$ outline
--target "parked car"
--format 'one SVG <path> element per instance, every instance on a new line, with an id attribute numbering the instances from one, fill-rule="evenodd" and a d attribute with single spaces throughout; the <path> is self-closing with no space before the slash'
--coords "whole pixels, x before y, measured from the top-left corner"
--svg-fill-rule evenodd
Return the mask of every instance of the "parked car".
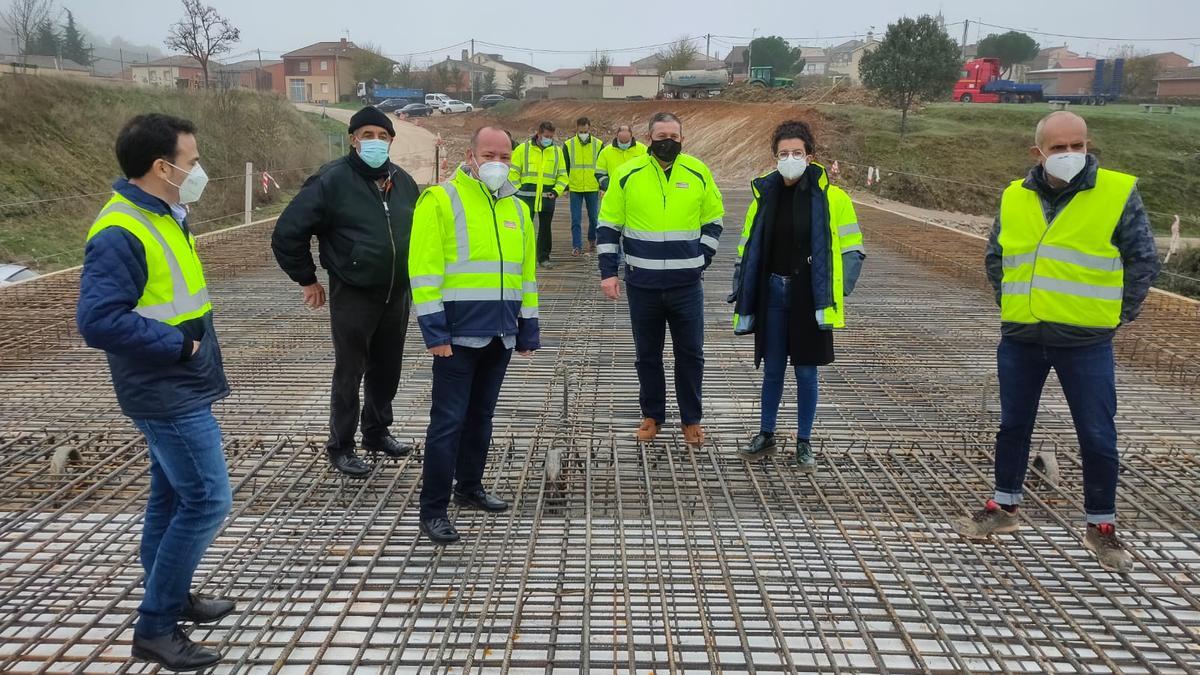
<path id="1" fill-rule="evenodd" d="M 440 111 L 444 114 L 459 113 L 468 113 L 473 111 L 474 109 L 472 105 L 459 100 L 451 99 L 443 104 Z"/>
<path id="2" fill-rule="evenodd" d="M 394 113 L 405 106 L 410 102 L 407 99 L 397 98 L 387 99 L 375 105 L 376 108 L 385 113 Z"/>
<path id="3" fill-rule="evenodd" d="M 492 107 L 508 100 L 505 96 L 498 94 L 489 94 L 481 97 L 478 102 L 479 103 L 479 107 L 484 109 Z"/>
<path id="4" fill-rule="evenodd" d="M 410 103 L 399 109 L 396 114 L 400 116 L 413 117 L 427 117 L 431 115 L 433 110 L 431 107 L 422 103 Z"/>

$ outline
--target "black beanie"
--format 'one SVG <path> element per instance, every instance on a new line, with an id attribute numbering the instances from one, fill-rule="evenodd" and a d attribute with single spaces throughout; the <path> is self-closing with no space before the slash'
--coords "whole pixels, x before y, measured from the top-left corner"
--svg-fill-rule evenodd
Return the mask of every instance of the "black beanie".
<path id="1" fill-rule="evenodd" d="M 351 117 L 348 133 L 353 134 L 358 128 L 369 125 L 374 125 L 386 129 L 389 134 L 394 137 L 395 133 L 393 124 L 389 117 L 374 106 L 367 106 L 358 111 Z"/>

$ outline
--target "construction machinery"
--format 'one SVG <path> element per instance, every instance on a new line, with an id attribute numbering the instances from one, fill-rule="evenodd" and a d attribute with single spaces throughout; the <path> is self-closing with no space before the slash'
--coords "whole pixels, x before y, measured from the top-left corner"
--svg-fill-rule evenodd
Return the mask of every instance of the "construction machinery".
<path id="1" fill-rule="evenodd" d="M 953 91 L 952 100 L 964 103 L 1022 103 L 1037 102 L 1050 99 L 1084 105 L 1104 105 L 1119 98 L 1122 90 L 1124 59 L 1115 59 L 1110 68 L 1107 60 L 1101 59 L 1096 61 L 1090 91 L 1070 93 L 1057 91 L 1057 85 L 1050 86 L 1040 83 L 1020 83 L 1003 78 L 1003 69 L 999 59 L 988 57 L 971 60 L 965 63 Z"/>
<path id="2" fill-rule="evenodd" d="M 754 66 L 750 68 L 749 76 L 747 83 L 754 86 L 770 88 L 780 88 L 791 87 L 794 81 L 792 78 L 780 77 L 774 77 L 774 66 Z"/>
<path id="3" fill-rule="evenodd" d="M 675 70 L 664 73 L 662 94 L 664 98 L 676 98 L 686 100 L 695 98 L 702 99 L 719 96 L 722 91 L 730 84 L 731 78 L 728 70 Z"/>

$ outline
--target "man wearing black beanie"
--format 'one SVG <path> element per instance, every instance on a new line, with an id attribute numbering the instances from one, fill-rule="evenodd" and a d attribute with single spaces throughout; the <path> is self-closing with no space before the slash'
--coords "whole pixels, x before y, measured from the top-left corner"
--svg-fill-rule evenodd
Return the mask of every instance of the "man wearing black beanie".
<path id="1" fill-rule="evenodd" d="M 363 448 L 395 458 L 408 454 L 413 446 L 391 437 L 392 403 L 397 390 L 411 302 L 407 266 L 407 254 L 413 213 L 419 192 L 413 177 L 389 160 L 389 149 L 396 132 L 391 119 L 371 105 L 354 114 L 349 125 L 352 147 L 348 155 L 328 163 L 311 176 L 277 220 L 271 244 L 280 267 L 303 288 L 304 303 L 313 310 L 323 307 L 327 294 L 318 279 L 309 246 L 313 235 L 319 240 L 319 261 L 329 274 L 329 302 L 335 360 L 330 407 L 330 432 L 326 448 L 332 466 L 347 476 L 365 477 L 372 468 L 357 455 L 355 437 L 360 415 L 359 389 L 364 393 L 361 409 Z"/>

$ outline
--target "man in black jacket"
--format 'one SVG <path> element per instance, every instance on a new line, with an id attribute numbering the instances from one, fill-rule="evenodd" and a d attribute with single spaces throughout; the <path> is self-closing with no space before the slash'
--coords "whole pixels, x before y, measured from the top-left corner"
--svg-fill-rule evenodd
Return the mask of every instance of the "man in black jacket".
<path id="1" fill-rule="evenodd" d="M 315 310 L 325 305 L 326 292 L 318 280 L 310 249 L 311 237 L 318 237 L 320 263 L 329 273 L 329 301 L 335 359 L 331 396 L 330 433 L 326 447 L 332 466 L 348 476 L 364 477 L 371 468 L 355 454 L 355 436 L 359 413 L 359 388 L 363 385 L 362 427 L 364 448 L 394 457 L 405 456 L 413 447 L 390 436 L 393 399 L 398 387 L 402 356 L 411 303 L 407 267 L 408 248 L 413 212 L 420 191 L 410 175 L 387 159 L 394 132 L 392 121 L 375 107 L 365 107 L 352 117 L 349 128 L 353 147 L 348 156 L 329 162 L 308 180 L 277 221 L 271 244 L 277 261 L 290 278 L 302 286 L 305 305 Z"/>

